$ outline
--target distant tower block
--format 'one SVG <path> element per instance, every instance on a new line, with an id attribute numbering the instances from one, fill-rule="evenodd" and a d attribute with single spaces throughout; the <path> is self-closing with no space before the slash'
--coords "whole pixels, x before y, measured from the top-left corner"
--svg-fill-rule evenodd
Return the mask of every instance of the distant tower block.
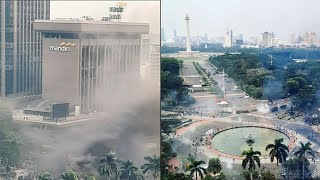
<path id="1" fill-rule="evenodd" d="M 191 49 L 190 37 L 189 28 L 189 20 L 190 20 L 188 16 L 188 15 L 187 13 L 185 19 L 186 21 L 187 35 L 186 43 L 188 44 L 186 44 L 187 50 L 185 51 L 189 52 L 193 51 Z"/>

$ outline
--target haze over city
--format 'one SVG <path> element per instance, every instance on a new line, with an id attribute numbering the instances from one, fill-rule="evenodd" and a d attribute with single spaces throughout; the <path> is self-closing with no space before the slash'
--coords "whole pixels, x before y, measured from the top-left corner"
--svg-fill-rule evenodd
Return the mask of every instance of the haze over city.
<path id="1" fill-rule="evenodd" d="M 233 30 L 235 34 L 243 34 L 245 38 L 248 36 L 260 36 L 264 31 L 275 32 L 276 37 L 285 40 L 289 40 L 291 33 L 302 34 L 306 32 L 313 32 L 320 33 L 320 22 L 315 20 L 315 18 L 320 16 L 320 12 L 316 8 L 320 6 L 320 1 L 314 0 L 307 1 L 297 0 L 285 0 L 281 1 L 271 0 L 265 1 L 244 0 L 240 1 L 236 0 L 220 1 L 203 0 L 200 4 L 199 1 L 193 0 L 176 0 L 172 1 L 168 0 L 164 0 L 161 4 L 162 8 L 161 9 L 162 26 L 165 31 L 166 38 L 172 38 L 174 29 L 176 29 L 178 35 L 183 36 L 185 35 L 185 23 L 184 18 L 187 12 L 190 18 L 190 31 L 191 35 L 200 35 L 207 33 L 209 37 L 223 36 L 227 27 Z M 175 15 L 172 17 L 173 11 Z"/>

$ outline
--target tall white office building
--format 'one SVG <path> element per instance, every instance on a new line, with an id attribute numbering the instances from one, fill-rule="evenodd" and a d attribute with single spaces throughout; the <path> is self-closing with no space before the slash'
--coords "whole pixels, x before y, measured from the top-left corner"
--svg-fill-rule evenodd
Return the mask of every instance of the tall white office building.
<path id="1" fill-rule="evenodd" d="M 223 47 L 232 47 L 233 45 L 233 34 L 231 29 L 227 29 L 226 33 L 224 37 Z"/>
<path id="2" fill-rule="evenodd" d="M 266 32 L 265 31 L 262 35 L 262 46 L 267 47 L 271 47 L 273 45 L 274 33 Z"/>
<path id="3" fill-rule="evenodd" d="M 0 52 L 1 62 L 0 70 L 1 72 L 0 85 L 1 97 L 4 97 L 12 95 L 17 96 L 22 96 L 39 95 L 42 91 L 41 87 L 42 77 L 42 64 L 41 60 L 42 54 L 41 50 L 42 46 L 42 41 L 40 33 L 34 31 L 33 21 L 37 19 L 50 19 L 50 0 L 36 0 L 28 1 L 4 0 L 0 2 L 0 11 L 1 9 L 0 18 L 1 27 L 0 29 L 1 33 L 0 38 L 1 48 Z"/>

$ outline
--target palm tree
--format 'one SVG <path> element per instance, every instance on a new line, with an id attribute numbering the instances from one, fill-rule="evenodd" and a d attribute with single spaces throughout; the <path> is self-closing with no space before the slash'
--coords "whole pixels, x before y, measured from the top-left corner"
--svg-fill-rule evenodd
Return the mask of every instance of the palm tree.
<path id="1" fill-rule="evenodd" d="M 198 173 L 202 180 L 205 174 L 207 174 L 207 170 L 200 165 L 205 164 L 205 162 L 201 160 L 202 161 L 196 161 L 194 157 L 193 159 L 193 156 L 189 157 L 188 160 L 192 163 L 187 167 L 186 171 L 190 171 L 190 175 L 192 176 L 196 175 L 196 180 L 198 179 Z"/>
<path id="2" fill-rule="evenodd" d="M 160 171 L 160 157 L 158 157 L 155 155 L 152 156 L 154 157 L 147 156 L 143 158 L 147 161 L 149 162 L 141 166 L 141 169 L 143 169 L 142 173 L 147 174 L 152 173 L 152 175 L 156 180 L 159 175 Z"/>
<path id="3" fill-rule="evenodd" d="M 207 171 L 214 174 L 214 175 L 218 173 L 222 170 L 222 165 L 221 167 L 220 160 L 217 158 L 213 158 L 209 160 Z"/>
<path id="4" fill-rule="evenodd" d="M 137 170 L 139 171 L 134 172 L 134 176 L 135 180 L 144 180 L 145 178 L 144 174 L 142 169 Z"/>
<path id="5" fill-rule="evenodd" d="M 136 178 L 136 174 L 138 170 L 138 168 L 134 166 L 133 167 L 133 162 L 128 160 L 129 161 L 123 162 L 123 166 L 119 169 L 121 169 L 120 174 L 120 179 L 125 180 L 135 180 Z"/>
<path id="6" fill-rule="evenodd" d="M 266 150 L 267 152 L 270 148 L 271 150 L 269 154 L 271 157 L 271 161 L 272 163 L 275 157 L 277 160 L 277 166 L 281 163 L 285 161 L 288 156 L 289 149 L 288 148 L 286 145 L 282 144 L 283 140 L 283 138 L 279 138 L 281 139 L 276 139 L 274 142 L 274 144 L 269 144 L 266 146 Z"/>
<path id="7" fill-rule="evenodd" d="M 261 155 L 261 152 L 257 151 L 253 151 L 253 150 L 252 146 L 250 149 L 242 152 L 243 153 L 241 154 L 246 156 L 244 160 L 242 161 L 242 165 L 243 169 L 246 169 L 248 165 L 248 169 L 250 172 L 250 179 L 253 180 L 252 173 L 253 170 L 255 170 L 255 165 L 256 167 L 255 163 L 257 163 L 258 167 L 260 167 L 260 162 L 259 155 Z"/>
<path id="8" fill-rule="evenodd" d="M 80 175 L 78 173 L 71 170 L 68 170 L 70 171 L 65 172 L 61 175 L 63 180 L 79 180 L 80 179 Z"/>
<path id="9" fill-rule="evenodd" d="M 301 146 L 298 151 L 294 152 L 294 156 L 295 155 L 300 158 L 303 162 L 303 180 L 305 179 L 305 161 L 307 160 L 306 155 L 308 154 L 312 156 L 313 157 L 315 156 L 314 152 L 310 146 L 311 146 L 311 144 L 309 140 L 306 144 L 304 144 L 301 142 L 300 141 L 300 146 Z"/>
<path id="10" fill-rule="evenodd" d="M 43 174 L 37 175 L 39 176 L 35 179 L 38 180 L 52 180 L 51 176 L 50 178 L 50 173 L 48 172 L 44 172 Z"/>
<path id="11" fill-rule="evenodd" d="M 113 173 L 116 177 L 118 175 L 119 171 L 119 167 L 117 163 L 118 159 L 116 158 L 115 153 L 110 151 L 109 153 L 106 153 L 105 157 L 102 158 L 100 162 L 102 162 L 101 163 L 98 170 L 101 176 L 106 175 L 108 177 L 110 177 Z"/>
<path id="12" fill-rule="evenodd" d="M 86 176 L 85 175 L 84 180 L 95 180 L 97 179 L 93 176 Z"/>

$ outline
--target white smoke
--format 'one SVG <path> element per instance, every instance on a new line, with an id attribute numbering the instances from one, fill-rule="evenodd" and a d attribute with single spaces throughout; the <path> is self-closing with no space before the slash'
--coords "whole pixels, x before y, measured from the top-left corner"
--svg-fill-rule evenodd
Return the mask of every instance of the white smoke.
<path id="1" fill-rule="evenodd" d="M 258 112 L 262 113 L 266 114 L 264 113 L 269 113 L 270 109 L 270 108 L 268 104 L 260 103 L 256 105 L 258 106 L 256 108 Z"/>

